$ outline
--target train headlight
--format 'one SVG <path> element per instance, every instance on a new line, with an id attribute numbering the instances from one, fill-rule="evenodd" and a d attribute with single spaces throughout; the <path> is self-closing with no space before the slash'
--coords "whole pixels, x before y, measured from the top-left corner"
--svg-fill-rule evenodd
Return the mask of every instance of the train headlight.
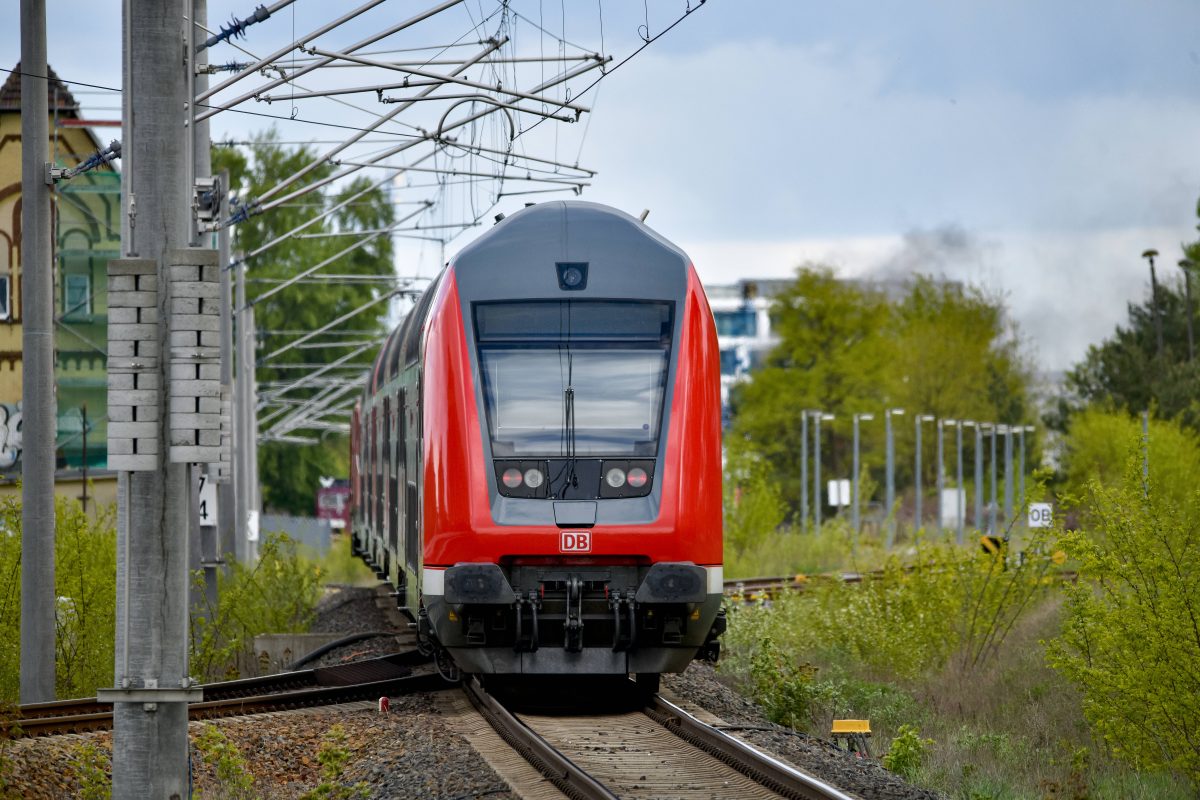
<path id="1" fill-rule="evenodd" d="M 615 489 L 622 487 L 626 482 L 626 474 L 622 469 L 614 467 L 608 470 L 605 475 L 605 480 L 608 485 Z"/>
<path id="2" fill-rule="evenodd" d="M 523 478 L 521 471 L 515 468 L 510 468 L 505 470 L 502 476 L 502 480 L 505 486 L 511 489 L 515 489 L 521 486 Z M 536 472 L 536 470 L 531 470 L 528 472 Z M 539 486 L 540 484 L 540 476 L 539 478 Z"/>
<path id="3" fill-rule="evenodd" d="M 526 485 L 532 489 L 537 489 L 543 484 L 545 479 L 544 475 L 539 469 L 531 468 L 524 472 L 524 480 Z"/>
<path id="4" fill-rule="evenodd" d="M 646 485 L 648 478 L 646 471 L 639 467 L 634 467 L 628 472 L 627 477 L 629 486 L 636 489 L 639 489 Z"/>

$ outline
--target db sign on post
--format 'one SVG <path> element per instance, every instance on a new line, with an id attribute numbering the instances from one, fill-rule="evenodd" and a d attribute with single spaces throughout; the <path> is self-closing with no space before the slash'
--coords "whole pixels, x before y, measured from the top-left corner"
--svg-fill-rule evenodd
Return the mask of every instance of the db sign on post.
<path id="1" fill-rule="evenodd" d="M 564 553 L 585 553 L 590 552 L 591 546 L 591 531 L 582 530 L 578 531 L 561 531 L 560 551 Z"/>
<path id="2" fill-rule="evenodd" d="M 1028 513 L 1028 527 L 1033 528 L 1047 528 L 1052 526 L 1053 518 L 1052 506 L 1048 503 L 1034 503 L 1030 505 Z"/>

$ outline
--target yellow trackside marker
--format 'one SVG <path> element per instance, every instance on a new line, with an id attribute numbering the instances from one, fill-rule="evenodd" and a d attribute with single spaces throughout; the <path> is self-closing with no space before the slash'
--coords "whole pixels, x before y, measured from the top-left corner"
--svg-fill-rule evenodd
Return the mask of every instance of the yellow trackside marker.
<path id="1" fill-rule="evenodd" d="M 845 719 L 839 720 L 835 719 L 832 723 L 831 735 L 837 735 L 860 734 L 870 735 L 871 732 L 869 720 L 863 720 Z"/>
<path id="2" fill-rule="evenodd" d="M 980 541 L 984 551 L 987 553 L 995 555 L 1000 553 L 1003 543 L 999 537 L 989 536 L 981 536 Z"/>
<path id="3" fill-rule="evenodd" d="M 1064 551 L 1058 550 L 1053 553 L 1051 557 L 1052 562 L 1057 565 L 1061 565 L 1065 563 L 1067 559 L 1067 555 Z"/>
<path id="4" fill-rule="evenodd" d="M 796 574 L 793 579 L 793 583 L 800 584 L 807 582 L 808 578 L 805 574 Z"/>

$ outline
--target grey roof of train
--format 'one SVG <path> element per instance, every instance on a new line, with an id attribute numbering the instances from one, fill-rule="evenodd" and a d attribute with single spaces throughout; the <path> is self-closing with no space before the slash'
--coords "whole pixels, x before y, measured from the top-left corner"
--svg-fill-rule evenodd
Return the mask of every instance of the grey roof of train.
<path id="1" fill-rule="evenodd" d="M 654 242 L 664 251 L 661 255 L 672 254 L 682 261 L 685 267 L 692 262 L 683 250 L 635 217 L 611 207 L 587 201 L 552 201 L 529 206 L 509 216 L 463 249 L 452 261 L 457 268 L 472 265 L 481 259 L 500 268 L 508 261 L 517 262 L 528 259 L 530 253 L 548 245 L 561 245 L 560 252 L 538 253 L 539 257 L 560 261 L 589 261 L 602 259 L 605 246 L 619 250 L 622 243 L 635 242 L 639 243 Z M 504 257 L 497 260 L 496 253 L 502 253 Z M 577 233 L 576 242 L 571 237 Z"/>

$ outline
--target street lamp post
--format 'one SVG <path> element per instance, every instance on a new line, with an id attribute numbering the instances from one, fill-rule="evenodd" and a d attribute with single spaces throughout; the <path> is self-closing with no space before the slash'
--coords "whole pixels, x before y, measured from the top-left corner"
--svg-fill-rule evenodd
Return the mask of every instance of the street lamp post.
<path id="1" fill-rule="evenodd" d="M 821 421 L 833 421 L 834 415 L 815 410 L 812 414 L 814 426 L 814 456 L 813 473 L 814 529 L 815 533 L 819 535 L 821 529 L 823 505 L 821 486 Z"/>
<path id="2" fill-rule="evenodd" d="M 918 531 L 922 526 L 923 508 L 922 461 L 922 423 L 935 421 L 935 416 L 918 414 L 914 416 L 915 439 L 914 474 L 915 499 L 914 514 L 914 526 Z"/>
<path id="3" fill-rule="evenodd" d="M 1025 480 L 1026 451 L 1025 450 L 1025 437 L 1026 433 L 1034 433 L 1035 427 L 1026 425 L 1017 428 L 1019 439 L 1019 469 L 1018 473 L 1019 481 L 1019 507 L 1023 516 L 1027 519 L 1028 515 L 1026 507 Z"/>
<path id="4" fill-rule="evenodd" d="M 937 516 L 935 530 L 940 539 L 942 533 L 944 514 L 944 430 L 945 426 L 949 425 L 953 426 L 957 425 L 957 420 L 939 420 L 937 427 L 937 474 L 936 478 L 937 496 Z"/>
<path id="5" fill-rule="evenodd" d="M 989 524 L 988 534 L 994 536 L 997 530 L 997 513 L 998 509 L 997 490 L 997 446 L 996 437 L 1003 426 L 997 424 L 991 427 L 990 446 L 990 482 L 991 486 Z"/>
<path id="6" fill-rule="evenodd" d="M 1004 517 L 1003 521 L 1006 529 L 1010 528 L 1013 521 L 1013 495 L 1014 483 L 1012 471 L 1013 461 L 1013 444 L 1012 437 L 1017 428 L 1011 425 L 1005 427 L 1004 432 L 1005 442 L 1004 446 L 1005 468 L 1004 493 Z"/>
<path id="7" fill-rule="evenodd" d="M 1142 253 L 1142 257 L 1148 260 L 1150 269 L 1152 288 L 1152 295 L 1151 302 L 1157 342 L 1157 355 L 1161 358 L 1163 354 L 1163 332 L 1162 321 L 1159 306 L 1155 264 L 1154 260 L 1159 254 L 1156 249 L 1147 249 Z"/>
<path id="8" fill-rule="evenodd" d="M 1190 278 L 1193 262 L 1188 259 L 1182 259 L 1178 263 L 1184 274 L 1185 284 L 1186 324 L 1188 347 L 1188 358 L 1190 364 L 1194 359 L 1193 318 L 1193 309 L 1190 286 Z"/>
<path id="9" fill-rule="evenodd" d="M 808 451 L 808 419 L 811 411 L 806 409 L 802 411 L 802 429 L 800 459 L 800 533 L 806 532 L 808 521 L 808 493 L 807 473 Z"/>
<path id="10" fill-rule="evenodd" d="M 983 531 L 983 488 L 984 484 L 983 457 L 984 448 L 983 437 L 992 427 L 990 423 L 979 422 L 976 427 L 975 464 L 975 505 L 974 522 L 975 528 L 979 531 Z"/>
<path id="11" fill-rule="evenodd" d="M 966 500 L 963 477 L 963 427 L 976 427 L 976 422 L 969 420 L 961 420 L 957 426 L 956 432 L 957 436 L 957 486 L 958 492 L 956 502 L 957 507 L 956 532 L 956 543 L 961 546 L 964 540 L 965 512 L 965 504 Z"/>
<path id="12" fill-rule="evenodd" d="M 894 543 L 895 533 L 895 516 L 894 512 L 895 498 L 895 489 L 894 474 L 895 468 L 894 445 L 891 419 L 893 415 L 903 415 L 904 411 L 900 409 L 885 409 L 886 468 L 886 505 L 887 523 L 886 548 L 890 549 Z"/>
<path id="13" fill-rule="evenodd" d="M 852 510 L 852 522 L 855 541 L 860 531 L 860 464 L 859 460 L 860 450 L 860 440 L 859 425 L 860 421 L 868 421 L 873 420 L 873 414 L 853 414 L 853 437 Z"/>

